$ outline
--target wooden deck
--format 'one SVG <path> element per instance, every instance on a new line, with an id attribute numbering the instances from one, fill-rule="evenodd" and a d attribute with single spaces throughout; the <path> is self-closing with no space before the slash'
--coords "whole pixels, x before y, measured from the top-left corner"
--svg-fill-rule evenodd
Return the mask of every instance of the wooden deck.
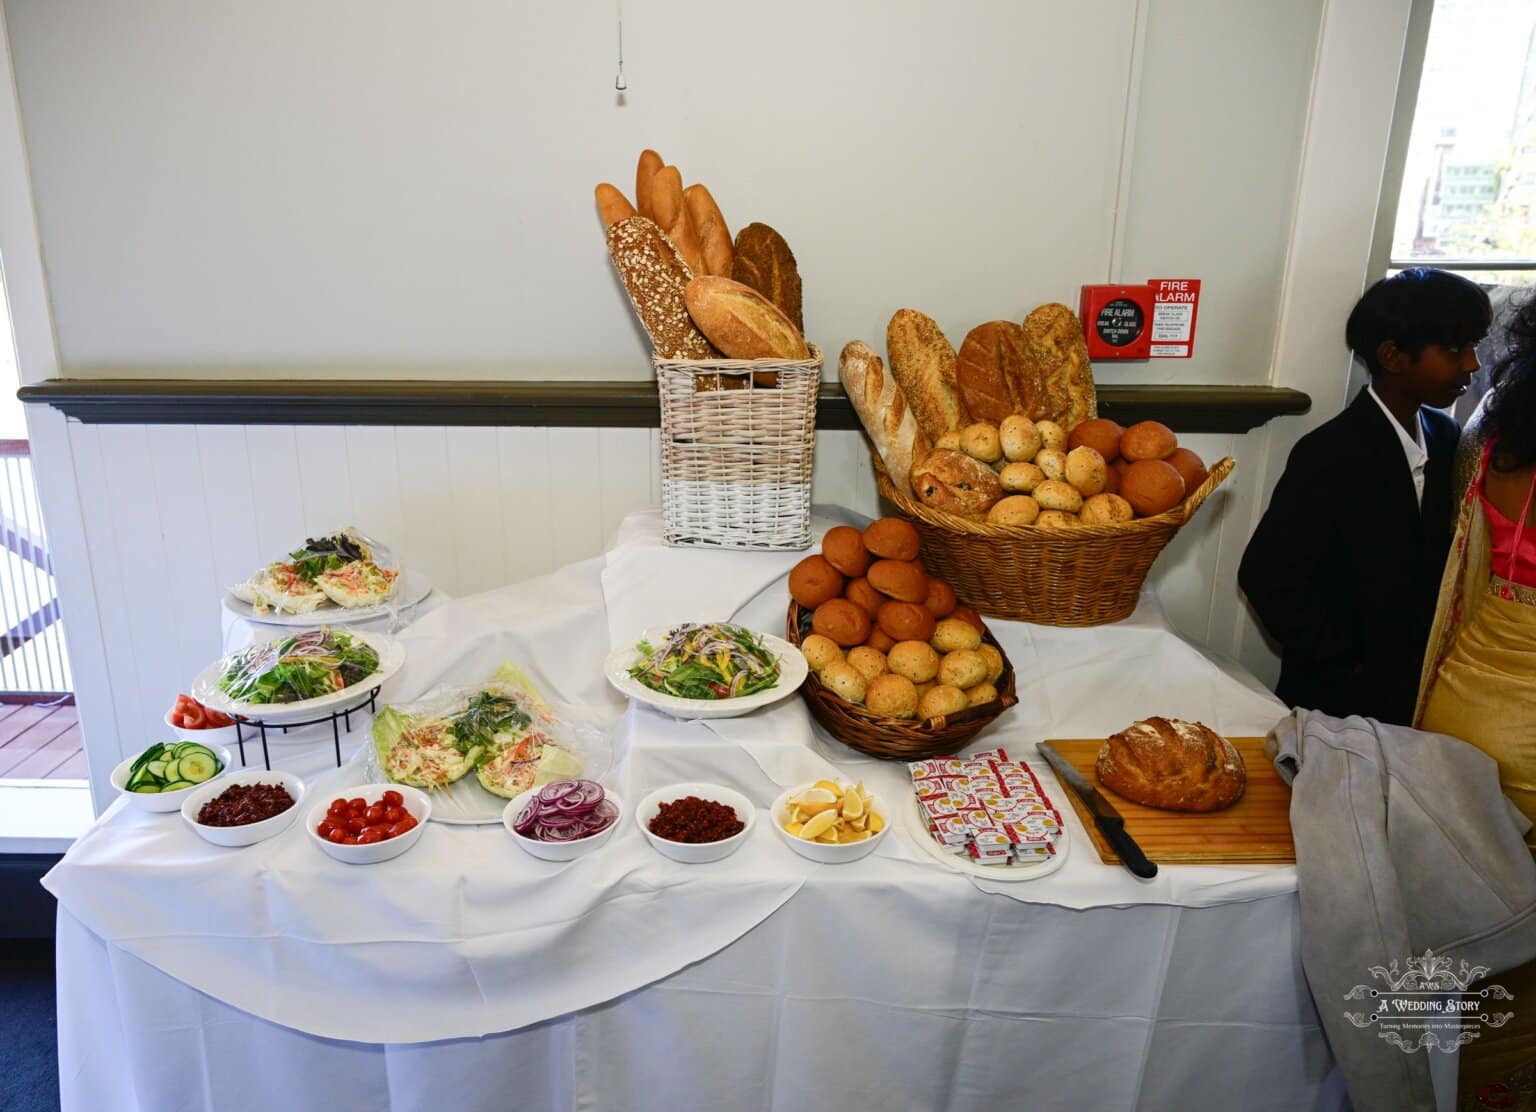
<path id="1" fill-rule="evenodd" d="M 0 780 L 31 779 L 86 779 L 87 771 L 76 707 L 71 704 L 59 706 L 36 704 L 0 704 Z"/>

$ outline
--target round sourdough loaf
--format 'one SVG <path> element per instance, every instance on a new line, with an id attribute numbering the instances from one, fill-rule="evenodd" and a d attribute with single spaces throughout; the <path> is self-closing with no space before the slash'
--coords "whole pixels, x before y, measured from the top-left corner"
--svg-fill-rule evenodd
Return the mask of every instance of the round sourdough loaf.
<path id="1" fill-rule="evenodd" d="M 1108 738 L 1097 755 L 1096 770 L 1099 783 L 1130 800 L 1151 807 L 1176 811 L 1207 812 L 1229 807 L 1242 796 L 1247 782 L 1243 759 L 1229 741 L 1202 724 L 1151 716 Z"/>

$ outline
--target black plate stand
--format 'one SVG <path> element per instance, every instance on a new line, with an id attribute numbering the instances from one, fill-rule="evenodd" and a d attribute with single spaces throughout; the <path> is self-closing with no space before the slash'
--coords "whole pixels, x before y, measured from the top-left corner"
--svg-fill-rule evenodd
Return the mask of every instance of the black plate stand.
<path id="1" fill-rule="evenodd" d="M 337 767 L 341 766 L 340 737 L 343 722 L 346 730 L 350 732 L 350 714 L 366 706 L 372 712 L 376 712 L 376 700 L 381 687 L 375 686 L 364 700 L 345 708 L 311 720 L 278 724 L 270 724 L 259 719 L 236 719 L 237 739 L 242 767 L 246 765 L 244 728 L 250 727 L 259 732 L 265 769 L 271 771 L 267 736 L 269 728 L 279 728 L 285 734 L 291 729 L 324 723 L 331 724 Z"/>

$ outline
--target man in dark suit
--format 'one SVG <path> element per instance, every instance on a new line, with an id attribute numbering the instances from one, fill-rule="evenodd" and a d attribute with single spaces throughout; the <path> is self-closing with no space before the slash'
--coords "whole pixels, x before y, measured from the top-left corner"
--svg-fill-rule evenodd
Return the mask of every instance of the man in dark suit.
<path id="1" fill-rule="evenodd" d="M 1338 716 L 1360 715 L 1391 723 L 1411 724 L 1421 665 L 1452 534 L 1451 466 L 1460 431 L 1455 421 L 1441 411 L 1464 392 L 1478 366 L 1475 346 L 1490 327 L 1489 299 L 1477 285 L 1442 271 L 1415 268 L 1373 285 L 1356 306 L 1345 329 L 1350 348 L 1367 364 L 1372 381 L 1343 412 L 1298 441 L 1240 564 L 1238 581 L 1261 624 L 1283 650 L 1277 694 L 1285 703 Z"/>

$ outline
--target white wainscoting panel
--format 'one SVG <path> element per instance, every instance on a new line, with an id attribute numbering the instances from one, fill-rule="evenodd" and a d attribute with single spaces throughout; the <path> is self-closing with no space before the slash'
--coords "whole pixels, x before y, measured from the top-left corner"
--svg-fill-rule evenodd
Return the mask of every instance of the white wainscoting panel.
<path id="1" fill-rule="evenodd" d="M 528 578 L 601 552 L 627 513 L 659 503 L 659 433 L 656 429 L 210 426 L 85 425 L 69 422 L 68 435 L 78 481 L 113 701 L 112 737 L 88 729 L 86 742 L 93 769 L 103 779 L 115 762 L 154 738 L 174 697 L 220 650 L 221 589 L 310 536 L 351 523 L 390 543 L 401 559 L 453 596 L 464 596 Z M 1234 588 L 1214 581 L 1220 548 L 1246 492 L 1241 467 L 1159 559 L 1152 576 L 1175 626 L 1194 641 L 1207 642 L 1215 596 Z M 813 500 L 874 516 L 880 513 L 867 443 L 860 432 L 818 432 Z M 1187 436 L 1186 443 L 1208 460 L 1241 453 L 1246 436 Z"/>

